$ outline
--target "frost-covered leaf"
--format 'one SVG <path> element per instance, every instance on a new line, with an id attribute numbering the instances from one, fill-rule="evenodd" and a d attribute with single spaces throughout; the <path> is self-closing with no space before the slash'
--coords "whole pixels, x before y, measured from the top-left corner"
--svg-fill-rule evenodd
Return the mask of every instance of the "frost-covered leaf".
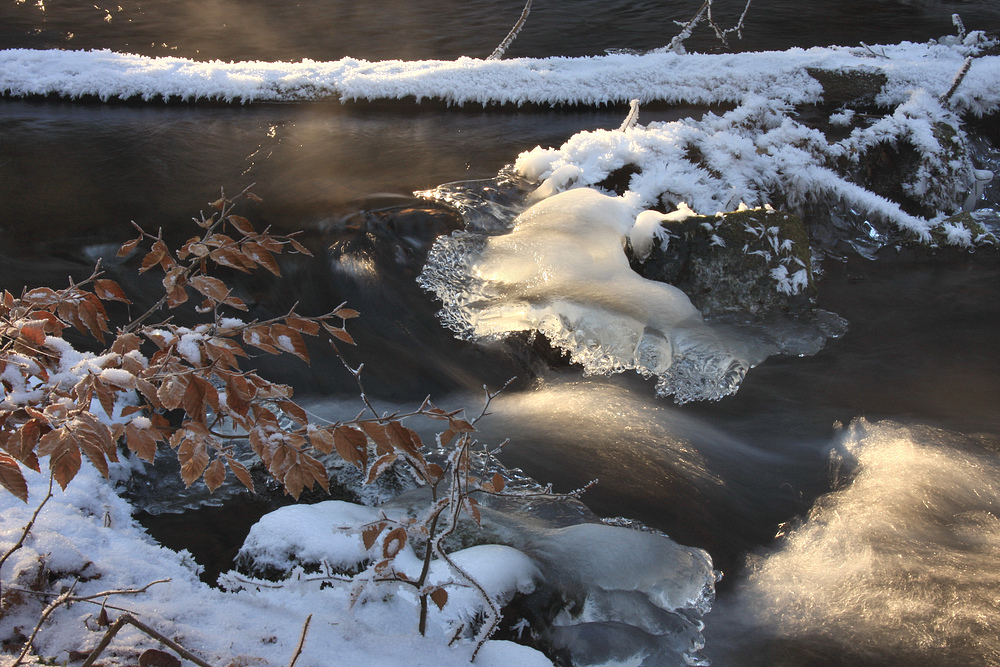
<path id="1" fill-rule="evenodd" d="M 363 421 L 358 424 L 365 433 L 376 445 L 376 452 L 381 455 L 394 454 L 394 449 L 391 440 L 386 431 L 385 426 L 376 422 L 367 421 Z"/>
<path id="2" fill-rule="evenodd" d="M 332 314 L 343 319 L 350 319 L 358 317 L 361 314 L 357 311 L 349 308 L 339 308 Z"/>
<path id="3" fill-rule="evenodd" d="M 386 536 L 383 542 L 383 557 L 387 559 L 393 559 L 405 545 L 407 540 L 407 535 L 404 528 L 398 527 L 389 532 Z"/>
<path id="4" fill-rule="evenodd" d="M 226 403 L 230 411 L 238 415 L 244 416 L 248 415 L 251 400 L 255 392 L 251 389 L 250 385 L 242 375 L 238 374 L 232 374 L 227 377 L 226 382 Z"/>
<path id="5" fill-rule="evenodd" d="M 380 522 L 369 526 L 362 531 L 362 538 L 364 546 L 366 550 L 371 549 L 379 536 L 386 526 L 385 522 Z"/>
<path id="6" fill-rule="evenodd" d="M 467 496 L 462 498 L 462 507 L 473 519 L 477 525 L 481 525 L 481 517 L 477 501 L 470 497 Z"/>
<path id="7" fill-rule="evenodd" d="M 370 469 L 365 484 L 371 484 L 380 476 L 396 461 L 397 456 L 394 452 L 381 457 L 374 462 Z"/>
<path id="8" fill-rule="evenodd" d="M 292 401 L 284 400 L 282 401 L 278 401 L 278 406 L 288 415 L 301 425 L 307 425 L 309 421 L 308 416 L 303 408 L 294 402 Z"/>
<path id="9" fill-rule="evenodd" d="M 140 237 L 124 243 L 117 252 L 117 257 L 124 257 L 130 254 L 140 244 L 144 237 L 140 236 Z"/>

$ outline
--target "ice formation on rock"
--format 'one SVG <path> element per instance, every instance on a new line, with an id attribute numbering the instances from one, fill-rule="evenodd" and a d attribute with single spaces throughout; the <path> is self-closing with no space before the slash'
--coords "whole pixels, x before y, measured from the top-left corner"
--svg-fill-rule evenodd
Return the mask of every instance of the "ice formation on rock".
<path id="1" fill-rule="evenodd" d="M 673 395 L 678 402 L 720 398 L 734 392 L 753 361 L 741 345 L 709 327 L 684 293 L 670 285 L 644 279 L 631 269 L 623 247 L 639 213 L 629 201 L 581 187 L 542 199 L 516 218 L 508 234 L 492 235 L 466 230 L 438 240 L 418 281 L 442 300 L 441 320 L 461 337 L 472 339 L 500 338 L 516 332 L 540 332 L 592 375 L 632 370 L 656 378 L 659 395 Z"/>

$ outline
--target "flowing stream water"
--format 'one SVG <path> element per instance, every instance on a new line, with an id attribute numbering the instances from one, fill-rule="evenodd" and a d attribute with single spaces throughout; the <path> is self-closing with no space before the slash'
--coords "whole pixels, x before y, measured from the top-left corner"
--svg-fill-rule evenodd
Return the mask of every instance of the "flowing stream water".
<path id="1" fill-rule="evenodd" d="M 725 575 L 715 608 L 706 618 L 706 653 L 716 665 L 1000 664 L 1000 291 L 1000 263 L 996 251 L 882 252 L 877 260 L 825 258 L 817 305 L 848 320 L 849 331 L 813 357 L 773 357 L 749 373 L 739 392 L 718 402 L 677 405 L 654 397 L 651 384 L 637 377 L 583 378 L 573 367 L 541 372 L 525 346 L 473 346 L 454 339 L 433 317 L 438 305 L 415 282 L 412 254 L 427 251 L 433 235 L 413 229 L 407 239 L 359 232 L 360 211 L 415 202 L 411 193 L 458 180 L 491 178 L 524 149 L 559 145 L 578 130 L 618 127 L 626 108 L 446 108 L 433 104 L 164 104 L 0 98 L 0 288 L 18 291 L 27 284 L 62 284 L 132 235 L 131 220 L 180 240 L 189 237 L 188 221 L 225 187 L 230 194 L 255 181 L 264 203 L 248 209 L 247 216 L 284 233 L 302 229 L 317 258 L 286 266 L 283 280 L 247 282 L 261 315 L 301 302 L 303 313 L 322 313 L 345 300 L 364 315 L 352 325 L 370 394 L 389 403 L 419 403 L 428 393 L 444 406 L 479 405 L 483 383 L 498 386 L 514 375 L 521 379 L 496 401 L 483 438 L 508 439 L 503 461 L 563 491 L 600 479 L 583 500 L 601 516 L 628 516 L 665 531 L 680 543 L 706 548 Z M 92 48 L 203 59 L 449 58 L 488 54 L 520 13 L 521 2 L 405 2 L 158 0 L 86 3 L 0 0 L 0 48 Z M 926 39 L 955 32 L 950 15 L 960 11 L 968 29 L 1000 29 L 1000 9 L 994 1 L 889 0 L 800 2 L 757 0 L 747 17 L 741 51 Z M 665 44 L 700 2 L 537 2 L 509 56 L 596 55 L 608 49 L 647 49 Z M 265 368 L 276 380 L 292 383 L 316 410 L 349 399 L 356 387 L 333 354 L 317 354 L 310 368 L 293 360 Z M 644 107 L 642 122 L 698 116 L 703 108 Z M 733 23 L 744 3 L 718 1 L 717 20 Z M 707 30 L 687 41 L 689 50 L 721 49 Z M 178 546 L 195 538 L 184 524 L 172 535 L 163 522 L 163 540 Z M 155 285 L 125 277 L 128 287 L 151 295 Z"/>

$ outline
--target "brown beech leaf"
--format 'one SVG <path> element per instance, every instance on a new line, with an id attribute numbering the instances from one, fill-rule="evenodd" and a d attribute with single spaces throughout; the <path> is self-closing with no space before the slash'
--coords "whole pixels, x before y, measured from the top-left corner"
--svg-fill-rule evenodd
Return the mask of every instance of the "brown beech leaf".
<path id="1" fill-rule="evenodd" d="M 228 454 L 226 454 L 226 461 L 234 474 L 237 478 L 248 490 L 252 492 L 255 490 L 252 478 L 247 468 L 241 463 Z"/>
<path id="2" fill-rule="evenodd" d="M 256 265 L 242 254 L 233 248 L 226 247 L 213 250 L 208 256 L 219 265 L 235 269 L 247 273 L 249 273 Z"/>
<path id="3" fill-rule="evenodd" d="M 407 535 L 404 528 L 398 527 L 389 532 L 386 536 L 383 542 L 383 557 L 387 559 L 393 559 L 405 545 L 407 540 Z"/>
<path id="4" fill-rule="evenodd" d="M 183 440 L 177 450 L 178 459 L 181 464 L 181 476 L 187 488 L 203 474 L 209 462 L 206 439 L 201 436 L 189 434 Z"/>
<path id="5" fill-rule="evenodd" d="M 78 444 L 66 427 L 62 427 L 44 435 L 39 442 L 38 449 L 38 454 L 42 456 L 49 456 L 49 465 L 55 479 L 64 491 L 68 484 L 78 472 L 82 464 L 82 459 Z"/>
<path id="6" fill-rule="evenodd" d="M 343 319 L 350 319 L 358 317 L 361 314 L 357 311 L 352 309 L 346 308 L 339 308 L 332 314 Z"/>
<path id="7" fill-rule="evenodd" d="M 125 355 L 129 353 L 140 349 L 142 342 L 140 338 L 136 335 L 131 333 L 120 333 L 111 346 L 111 351 L 121 355 Z"/>
<path id="8" fill-rule="evenodd" d="M 273 274 L 280 277 L 281 273 L 278 265 L 270 251 L 257 242 L 244 242 L 241 247 L 242 253 L 262 267 L 266 269 Z"/>
<path id="9" fill-rule="evenodd" d="M 150 250 L 143 259 L 139 272 L 142 273 L 161 263 L 167 254 L 168 250 L 166 245 L 162 240 L 158 239 L 152 246 Z"/>
<path id="10" fill-rule="evenodd" d="M 394 454 L 394 448 L 384 426 L 376 422 L 363 421 L 358 424 L 365 433 L 376 445 L 376 451 L 379 455 Z"/>
<path id="11" fill-rule="evenodd" d="M 281 354 L 281 351 L 275 347 L 275 342 L 272 338 L 269 332 L 269 327 L 261 325 L 247 328 L 243 330 L 242 335 L 243 341 L 247 344 L 258 348 L 272 354 Z"/>
<path id="12" fill-rule="evenodd" d="M 204 474 L 204 480 L 210 492 L 214 492 L 224 481 L 226 476 L 226 467 L 222 460 L 217 458 L 211 462 Z"/>
<path id="13" fill-rule="evenodd" d="M 299 332 L 289 326 L 280 324 L 275 324 L 270 326 L 270 335 L 276 346 L 283 351 L 291 353 L 298 357 L 309 364 L 309 355 L 304 340 Z"/>
<path id="14" fill-rule="evenodd" d="M 219 210 L 223 210 L 228 202 L 228 200 L 224 197 L 220 197 L 220 198 L 209 203 L 210 206 Z"/>
<path id="15" fill-rule="evenodd" d="M 223 281 L 213 277 L 203 275 L 199 275 L 191 278 L 188 282 L 192 287 L 205 296 L 217 303 L 221 303 L 227 299 L 230 290 Z"/>
<path id="16" fill-rule="evenodd" d="M 226 218 L 243 236 L 251 236 L 256 233 L 254 228 L 247 218 L 237 215 L 231 215 Z"/>
<path id="17" fill-rule="evenodd" d="M 183 286 L 177 285 L 167 294 L 167 304 L 169 308 L 174 308 L 182 304 L 187 301 L 189 297 L 187 292 Z"/>
<path id="18" fill-rule="evenodd" d="M 0 451 L 0 484 L 12 494 L 26 503 L 28 498 L 28 490 L 26 482 L 18 464 L 16 460 L 8 454 Z"/>
<path id="19" fill-rule="evenodd" d="M 430 484 L 440 481 L 444 476 L 444 471 L 442 467 L 436 463 L 430 463 L 427 467 L 427 472 Z"/>
<path id="20" fill-rule="evenodd" d="M 446 590 L 440 587 L 436 587 L 430 592 L 429 596 L 439 610 L 442 610 L 447 602 L 448 598 L 448 594 Z"/>
<path id="21" fill-rule="evenodd" d="M 459 433 L 473 432 L 477 429 L 469 422 L 462 419 L 453 418 L 449 420 L 449 425 L 451 429 Z"/>
<path id="22" fill-rule="evenodd" d="M 129 449 L 145 461 L 152 463 L 154 460 L 157 447 L 157 441 L 161 439 L 159 432 L 151 428 L 138 428 L 131 422 L 125 426 L 125 442 Z"/>
<path id="23" fill-rule="evenodd" d="M 295 330 L 305 334 L 314 336 L 318 334 L 321 326 L 315 321 L 310 319 L 293 316 L 289 316 L 285 318 L 285 324 Z"/>
<path id="24" fill-rule="evenodd" d="M 339 455 L 346 461 L 354 465 L 360 470 L 364 471 L 367 467 L 368 457 L 368 440 L 364 433 L 350 426 L 342 425 L 335 430 L 333 437 L 335 446 Z"/>
<path id="25" fill-rule="evenodd" d="M 130 241 L 126 242 L 121 246 L 117 252 L 117 257 L 124 257 L 128 255 L 142 242 L 143 238 L 144 237 L 140 236 L 139 237 Z"/>
<path id="26" fill-rule="evenodd" d="M 437 435 L 438 444 L 440 447 L 444 447 L 448 445 L 451 441 L 457 434 L 455 431 L 450 428 L 442 432 Z"/>
<path id="27" fill-rule="evenodd" d="M 352 336 L 343 328 L 334 327 L 323 321 L 323 327 L 334 337 L 348 344 L 352 345 L 356 344 Z"/>
<path id="28" fill-rule="evenodd" d="M 19 333 L 20 338 L 30 346 L 37 347 L 44 345 L 45 340 L 44 323 L 40 321 L 32 321 L 20 326 Z"/>
<path id="29" fill-rule="evenodd" d="M 294 249 L 296 251 L 307 256 L 312 257 L 311 251 L 290 235 L 287 238 L 287 239 Z"/>
<path id="30" fill-rule="evenodd" d="M 320 462 L 306 454 L 287 447 L 277 449 L 271 463 L 271 469 L 274 470 L 280 453 L 284 453 L 288 459 L 287 464 L 283 465 L 283 475 L 281 480 L 287 492 L 297 500 L 304 488 L 311 488 L 317 483 L 323 488 L 328 490 L 329 482 L 325 468 Z"/>
<path id="31" fill-rule="evenodd" d="M 333 451 L 335 447 L 333 435 L 328 429 L 318 429 L 314 428 L 309 430 L 309 440 L 313 448 L 324 454 L 329 454 Z"/>
<path id="32" fill-rule="evenodd" d="M 473 519 L 477 525 L 481 525 L 481 517 L 477 501 L 473 498 L 467 496 L 462 498 L 462 507 Z"/>
<path id="33" fill-rule="evenodd" d="M 226 404 L 230 411 L 238 415 L 244 416 L 248 416 L 251 401 L 255 391 L 251 389 L 250 385 L 242 375 L 238 374 L 232 374 L 226 380 Z"/>
<path id="34" fill-rule="evenodd" d="M 304 409 L 293 401 L 283 400 L 277 402 L 278 407 L 295 420 L 299 424 L 303 426 L 307 425 L 309 421 L 306 413 Z"/>
<path id="35" fill-rule="evenodd" d="M 381 457 L 374 462 L 370 469 L 365 484 L 371 484 L 393 464 L 396 460 L 397 456 L 394 452 Z"/>
<path id="36" fill-rule="evenodd" d="M 189 417 L 196 422 L 203 424 L 207 422 L 207 412 L 208 406 L 218 410 L 218 395 L 216 389 L 208 382 L 197 375 L 192 375 L 182 399 L 182 406 Z"/>
<path id="37" fill-rule="evenodd" d="M 171 410 L 179 408 L 184 400 L 185 393 L 189 383 L 188 376 L 177 374 L 170 374 L 163 379 L 157 392 L 157 396 L 164 408 Z"/>
<path id="38" fill-rule="evenodd" d="M 94 281 L 95 292 L 100 299 L 119 301 L 128 304 L 132 303 L 126 296 L 122 288 L 115 281 L 108 279 L 98 279 Z"/>
<path id="39" fill-rule="evenodd" d="M 385 522 L 379 522 L 366 527 L 362 532 L 363 543 L 366 550 L 371 549 L 375 542 L 386 526 Z"/>
<path id="40" fill-rule="evenodd" d="M 492 485 L 494 492 L 501 492 L 505 487 L 506 482 L 503 476 L 498 473 L 494 473 L 491 480 Z"/>

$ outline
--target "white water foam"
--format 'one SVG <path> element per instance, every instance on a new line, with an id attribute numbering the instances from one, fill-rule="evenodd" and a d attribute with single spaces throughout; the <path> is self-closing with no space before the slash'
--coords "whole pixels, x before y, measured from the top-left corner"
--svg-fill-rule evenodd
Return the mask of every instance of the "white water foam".
<path id="1" fill-rule="evenodd" d="M 806 655 L 840 655 L 845 662 L 808 664 L 904 664 L 911 665 L 1000 664 L 1000 640 L 995 628 L 1000 611 L 1000 466 L 995 444 L 928 427 L 858 420 L 842 433 L 842 446 L 857 463 L 850 480 L 840 489 L 820 499 L 804 522 L 783 538 L 774 551 L 752 560 L 748 577 L 740 584 L 735 600 L 720 601 L 712 616 L 712 628 L 730 628 L 737 640 L 720 638 L 719 645 L 730 643 L 728 656 L 721 656 L 715 664 L 746 664 L 737 657 L 755 653 L 767 664 L 804 664 Z M 752 617 L 754 627 L 744 625 Z"/>

